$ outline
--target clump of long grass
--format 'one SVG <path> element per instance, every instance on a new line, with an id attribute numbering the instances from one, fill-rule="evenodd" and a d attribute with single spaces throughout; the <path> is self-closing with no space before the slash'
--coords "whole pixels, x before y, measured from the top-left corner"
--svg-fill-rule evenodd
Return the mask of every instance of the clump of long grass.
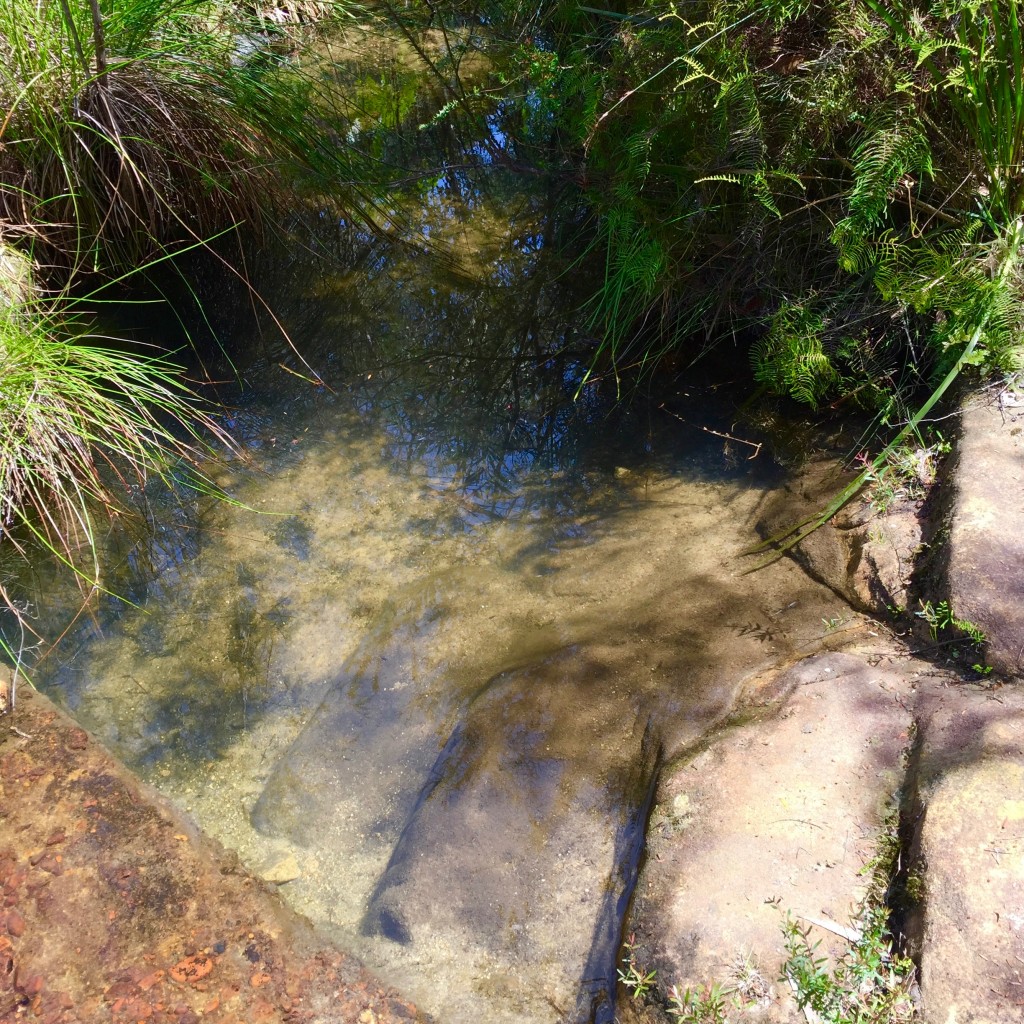
<path id="1" fill-rule="evenodd" d="M 180 368 L 160 354 L 142 356 L 121 350 L 113 341 L 90 334 L 87 316 L 70 314 L 60 299 L 0 305 L 0 528 L 4 541 L 20 548 L 24 538 L 31 538 L 47 548 L 91 586 L 101 585 L 95 542 L 97 516 L 106 517 L 123 509 L 126 490 L 154 475 L 164 476 L 184 466 L 191 471 L 209 454 L 212 441 L 230 442 L 220 425 L 182 381 Z M 0 588 L 0 596 L 12 607 L 11 597 Z"/>
<path id="2" fill-rule="evenodd" d="M 89 274 L 119 281 L 245 222 L 251 232 L 266 213 L 285 205 L 297 190 L 297 170 L 351 186 L 350 152 L 321 106 L 315 73 L 304 73 L 292 63 L 302 32 L 253 5 L 217 0 L 0 0 L 0 543 L 17 546 L 37 540 L 94 586 L 100 581 L 94 539 L 99 514 L 119 511 L 125 487 L 183 462 L 193 465 L 227 437 L 182 380 L 180 368 L 158 353 L 143 355 L 90 334 L 88 322 L 69 298 Z M 300 0 L 291 7 L 309 21 L 345 10 L 340 0 Z M 0 602 L 16 605 L 0 584 Z"/>
<path id="3" fill-rule="evenodd" d="M 73 259 L 74 270 L 99 270 L 141 263 L 179 241 L 196 242 L 240 221 L 255 222 L 293 189 L 296 180 L 287 170 L 301 164 L 351 184 L 350 152 L 317 109 L 317 82 L 291 59 L 302 43 L 296 32 L 228 0 L 50 0 L 0 0 L 0 151 L 0 213 L 8 238 L 22 231 L 49 243 L 46 259 Z M 343 7 L 338 3 L 312 5 L 315 16 Z"/>
<path id="4" fill-rule="evenodd" d="M 245 218 L 267 194 L 270 144 L 265 133 L 255 130 L 236 100 L 235 79 L 245 70 L 232 65 L 232 34 L 223 29 L 224 5 L 193 0 L 137 0 L 100 4 L 1 0 L 0 11 L 0 105 L 7 113 L 0 127 L 0 213 L 11 236 L 18 225 L 50 243 L 47 258 L 73 257 L 76 270 L 145 259 L 170 240 L 204 236 L 218 221 Z"/>

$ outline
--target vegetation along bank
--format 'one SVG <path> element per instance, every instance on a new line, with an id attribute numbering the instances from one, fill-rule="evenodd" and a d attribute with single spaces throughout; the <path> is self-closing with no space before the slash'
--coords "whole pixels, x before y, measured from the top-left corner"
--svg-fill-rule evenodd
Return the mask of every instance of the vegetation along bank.
<path id="1" fill-rule="evenodd" d="M 250 237 L 295 208 L 326 209 L 387 231 L 400 199 L 419 194 L 457 159 L 492 173 L 544 174 L 554 184 L 560 216 L 559 244 L 594 273 L 591 298 L 579 312 L 593 330 L 592 371 L 626 381 L 690 364 L 714 345 L 740 346 L 749 357 L 756 386 L 829 414 L 865 408 L 877 419 L 874 450 L 920 431 L 919 417 L 966 367 L 1007 374 L 1018 367 L 1021 312 L 1018 261 L 1024 197 L 1021 33 L 1016 3 L 762 2 L 588 5 L 561 1 L 525 7 L 513 2 L 357 6 L 301 2 L 281 7 L 189 0 L 30 3 L 7 0 L 1 30 L 3 107 L 0 212 L 4 257 L 3 503 L 8 547 L 34 535 L 95 580 L 96 568 L 83 561 L 97 509 L 117 507 L 119 479 L 193 459 L 199 447 L 228 441 L 164 352 L 131 351 L 91 335 L 93 314 L 112 282 L 166 273 L 165 260 L 229 231 Z M 374 83 L 342 81 L 322 39 L 356 20 L 405 45 L 397 68 Z M 408 140 L 428 133 L 449 150 L 418 156 Z M 458 150 L 473 134 L 484 143 Z"/>

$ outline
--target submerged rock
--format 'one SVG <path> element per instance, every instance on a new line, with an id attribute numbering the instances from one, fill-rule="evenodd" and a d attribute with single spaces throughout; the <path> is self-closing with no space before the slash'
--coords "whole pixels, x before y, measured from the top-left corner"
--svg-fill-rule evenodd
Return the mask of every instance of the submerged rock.
<path id="1" fill-rule="evenodd" d="M 259 877 L 270 884 L 281 885 L 293 881 L 301 877 L 301 871 L 296 856 L 292 853 L 272 857 L 267 860 L 258 872 Z"/>
<path id="2" fill-rule="evenodd" d="M 617 956 L 623 915 L 634 885 L 659 755 L 659 741 L 648 711 L 632 699 L 613 667 L 571 649 L 540 664 L 498 676 L 476 700 L 444 750 L 372 898 L 363 926 L 368 934 L 408 947 L 410 956 L 435 966 L 440 975 L 452 960 L 474 963 L 481 984 L 477 993 L 465 993 L 461 1019 L 470 1019 L 472 1001 L 477 1000 L 480 1020 L 546 1019 L 584 1022 L 613 1020 Z"/>
<path id="3" fill-rule="evenodd" d="M 384 868 L 437 755 L 438 737 L 445 720 L 443 703 L 419 702 L 408 680 L 415 674 L 408 657 L 391 647 L 387 656 L 375 661 L 371 670 L 344 677 L 329 693 L 298 739 L 275 767 L 253 809 L 250 821 L 263 835 L 283 839 L 309 852 L 309 868 L 290 890 L 300 890 L 309 898 L 329 902 L 340 921 L 359 918 L 365 901 Z"/>
<path id="4" fill-rule="evenodd" d="M 926 525 L 923 519 L 923 498 L 895 497 L 883 511 L 872 505 L 871 494 L 865 492 L 788 552 L 812 576 L 856 608 L 886 620 L 906 610 L 911 600 L 912 580 L 917 557 L 925 544 Z M 808 463 L 801 474 L 775 496 L 759 521 L 759 530 L 765 538 L 781 533 L 827 506 L 850 480 L 837 472 L 832 460 Z M 918 481 L 921 492 L 931 479 Z"/>

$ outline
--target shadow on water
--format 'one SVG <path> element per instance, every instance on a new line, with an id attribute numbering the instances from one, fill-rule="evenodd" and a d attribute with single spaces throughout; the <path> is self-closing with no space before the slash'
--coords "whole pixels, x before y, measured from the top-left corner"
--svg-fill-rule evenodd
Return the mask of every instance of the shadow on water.
<path id="1" fill-rule="evenodd" d="M 364 235 L 326 211 L 294 221 L 289 235 L 246 256 L 247 270 L 290 337 L 287 341 L 249 292 L 201 261 L 190 269 L 205 315 L 193 317 L 199 374 L 215 384 L 241 452 L 208 470 L 241 506 L 154 483 L 136 495 L 138 512 L 107 539 L 104 585 L 130 602 L 95 596 L 83 612 L 79 594 L 38 573 L 32 610 L 41 633 L 66 639 L 40 663 L 36 678 L 146 777 L 162 787 L 253 866 L 288 852 L 302 868 L 286 895 L 316 923 L 359 950 L 446 1021 L 611 1021 L 621 923 L 634 886 L 658 765 L 695 741 L 726 713 L 744 677 L 812 645 L 831 596 L 784 564 L 755 581 L 736 575 L 735 554 L 748 540 L 761 497 L 783 477 L 768 457 L 752 460 L 693 423 L 731 434 L 735 411 L 697 382 L 652 401 L 615 402 L 614 381 L 585 379 L 589 347 L 574 270 L 557 257 L 551 191 L 497 175 L 485 185 L 451 171 L 420 192 L 414 244 Z M 139 306 L 127 333 L 180 343 Z"/>

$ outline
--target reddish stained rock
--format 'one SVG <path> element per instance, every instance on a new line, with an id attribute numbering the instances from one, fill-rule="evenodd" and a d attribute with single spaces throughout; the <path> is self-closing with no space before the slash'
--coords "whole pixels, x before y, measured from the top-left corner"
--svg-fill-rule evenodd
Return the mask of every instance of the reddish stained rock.
<path id="1" fill-rule="evenodd" d="M 61 855 L 54 856 L 48 853 L 42 859 L 38 861 L 38 867 L 42 870 L 54 875 L 63 875 L 64 869 Z"/>
<path id="2" fill-rule="evenodd" d="M 264 999 L 260 999 L 253 1003 L 250 1009 L 251 1018 L 249 1019 L 253 1022 L 264 1021 L 270 1021 L 276 1016 L 273 1004 Z"/>
<path id="3" fill-rule="evenodd" d="M 21 981 L 16 971 L 15 989 L 27 997 L 33 998 L 41 992 L 44 986 L 44 978 L 38 974 L 31 975 Z"/>
<path id="4" fill-rule="evenodd" d="M 128 981 L 119 981 L 109 986 L 104 993 L 104 998 L 111 1002 L 115 1002 L 125 999 L 133 994 L 136 986 Z"/>
<path id="5" fill-rule="evenodd" d="M 147 991 L 163 981 L 166 972 L 162 970 L 157 970 L 141 978 L 138 983 L 138 987 L 143 991 Z"/>
<path id="6" fill-rule="evenodd" d="M 192 983 L 204 978 L 211 973 L 215 964 L 215 958 L 200 954 L 187 957 L 172 967 L 169 973 L 173 980 L 180 983 Z"/>
<path id="7" fill-rule="evenodd" d="M 14 937 L 21 937 L 24 933 L 26 925 L 24 917 L 16 910 L 12 909 L 7 915 L 6 925 L 8 933 Z"/>
<path id="8" fill-rule="evenodd" d="M 357 1024 L 361 1010 L 372 1004 L 380 1024 L 426 1019 L 343 952 L 326 945 L 271 892 L 149 790 L 38 693 L 27 693 L 16 710 L 15 724 L 33 740 L 0 732 L 0 767 L 9 790 L 17 784 L 17 800 L 3 802 L 4 819 L 0 855 L 0 959 L 0 1022 L 37 1019 L 43 1024 L 252 1024 L 261 1020 L 273 1024 Z M 340 983 L 361 991 L 360 999 L 344 1012 L 335 998 Z M 253 987 L 254 974 L 268 979 Z"/>
<path id="9" fill-rule="evenodd" d="M 52 880 L 50 876 L 39 874 L 30 875 L 26 873 L 19 884 L 23 884 L 25 893 L 34 897 L 42 890 L 48 887 Z"/>
<path id="10" fill-rule="evenodd" d="M 85 750 L 88 744 L 88 734 L 82 728 L 72 728 L 67 734 L 67 745 L 70 750 Z"/>

